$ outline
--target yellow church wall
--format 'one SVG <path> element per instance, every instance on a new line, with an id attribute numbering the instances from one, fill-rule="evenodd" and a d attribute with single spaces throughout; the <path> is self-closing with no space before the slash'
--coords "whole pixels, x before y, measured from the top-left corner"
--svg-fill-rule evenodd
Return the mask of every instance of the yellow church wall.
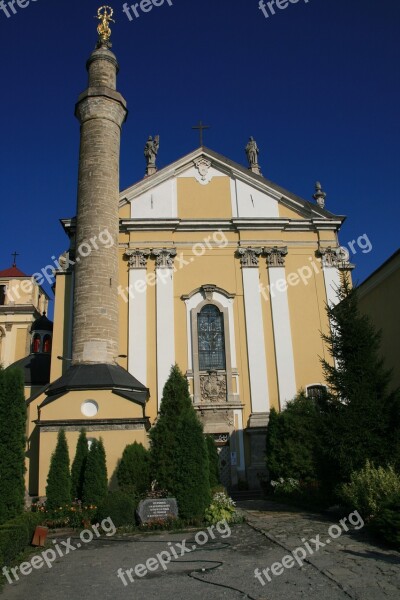
<path id="1" fill-rule="evenodd" d="M 17 278 L 15 279 L 8 279 L 0 282 L 7 284 L 8 292 L 5 299 L 5 304 L 9 304 L 13 302 L 17 305 L 26 305 L 31 304 L 35 306 L 38 304 L 34 301 L 37 297 L 36 289 L 38 286 L 36 282 L 32 282 L 32 278 Z"/>
<path id="2" fill-rule="evenodd" d="M 279 202 L 278 206 L 279 208 L 279 216 L 282 218 L 297 219 L 299 218 L 299 214 L 297 213 L 292 209 Z"/>
<path id="3" fill-rule="evenodd" d="M 232 218 L 230 180 L 228 177 L 215 177 L 206 185 L 202 185 L 194 178 L 189 178 L 179 177 L 177 181 L 178 217 L 182 219 L 192 219 L 205 218 L 209 219 L 218 218 Z"/>
<path id="4" fill-rule="evenodd" d="M 121 397 L 108 390 L 84 391 L 72 391 L 41 408 L 41 420 L 84 419 L 94 423 L 100 419 L 139 418 L 143 418 L 143 411 L 142 406 Z M 95 400 L 99 407 L 97 415 L 93 417 L 85 417 L 81 411 L 81 404 L 88 400 Z"/>
<path id="5" fill-rule="evenodd" d="M 119 207 L 119 215 L 120 219 L 129 219 L 131 215 L 131 207 L 129 202 L 128 202 L 122 206 Z"/>
<path id="6" fill-rule="evenodd" d="M 368 278 L 361 286 L 359 292 L 359 310 L 370 318 L 376 330 L 381 330 L 381 336 L 380 353 L 385 362 L 385 367 L 393 370 L 390 386 L 393 390 L 400 386 L 400 364 L 398 355 L 400 332 L 400 322 L 398 314 L 398 301 L 400 290 L 400 257 L 398 254 L 393 256 Z"/>
<path id="7" fill-rule="evenodd" d="M 29 335 L 28 326 L 23 327 L 18 327 L 16 330 L 16 340 L 15 359 L 16 361 L 23 358 L 29 354 L 29 344 L 28 344 L 30 336 Z"/>
<path id="8" fill-rule="evenodd" d="M 115 488 L 117 484 L 115 472 L 119 461 L 126 446 L 135 442 L 141 443 L 146 447 L 148 447 L 147 433 L 143 428 L 139 430 L 119 430 L 103 431 L 95 430 L 87 432 L 87 438 L 103 439 L 106 455 L 107 472 L 110 487 Z M 57 441 L 57 431 L 41 431 L 40 440 L 38 490 L 37 494 L 43 497 L 46 493 L 46 488 L 47 478 L 50 466 L 51 456 L 55 449 Z M 79 431 L 68 431 L 67 428 L 66 435 L 69 451 L 70 462 L 72 463 L 75 455 L 77 441 L 79 436 Z"/>
<path id="9" fill-rule="evenodd" d="M 175 294 L 174 303 L 174 307 L 175 319 L 174 323 L 175 329 L 175 356 L 176 362 L 180 367 L 183 373 L 187 372 L 189 365 L 188 366 L 187 335 L 187 329 L 186 306 L 179 296 Z"/>
<path id="10" fill-rule="evenodd" d="M 178 269 L 174 275 L 174 291 L 176 298 L 189 293 L 203 284 L 208 283 L 212 283 L 217 285 L 230 293 L 234 293 L 236 287 L 235 260 L 233 249 L 229 248 L 206 250 L 203 256 L 193 256 L 190 248 L 183 248 L 181 247 L 176 249 L 183 254 L 183 258 L 191 263 Z M 193 258 L 192 263 L 189 258 Z"/>
<path id="11" fill-rule="evenodd" d="M 69 332 L 71 328 L 72 300 L 72 292 L 71 287 L 73 278 L 71 273 L 56 273 L 56 287 L 54 313 L 54 322 L 56 326 L 53 329 L 50 381 L 54 381 L 63 374 L 70 363 L 56 358 L 59 356 L 70 358 L 70 347 Z"/>
<path id="12" fill-rule="evenodd" d="M 336 232 L 328 230 L 323 230 L 319 232 L 319 241 L 324 243 L 326 246 L 328 242 L 335 246 L 339 245 L 338 237 L 336 233 Z"/>
<path id="13" fill-rule="evenodd" d="M 290 282 L 291 274 L 307 273 L 312 275 L 304 282 L 300 280 L 298 285 L 288 285 L 288 298 L 291 323 L 296 381 L 298 389 L 303 388 L 310 384 L 324 382 L 321 364 L 318 357 L 325 355 L 325 348 L 319 331 L 327 331 L 327 317 L 325 311 L 326 296 L 324 278 L 321 263 L 315 256 L 314 252 L 299 250 L 295 253 L 290 253 L 286 258 L 286 279 Z M 297 281 L 294 276 L 292 281 Z"/>
<path id="14" fill-rule="evenodd" d="M 119 354 L 128 356 L 128 338 L 129 334 L 128 319 L 128 304 L 122 295 L 119 295 Z M 123 259 L 124 249 L 120 249 L 119 266 L 119 278 L 118 285 L 121 285 L 125 291 L 129 285 L 129 273 L 127 261 Z M 128 369 L 128 359 L 126 358 L 119 357 L 117 361 L 123 368 Z"/>
<path id="15" fill-rule="evenodd" d="M 147 447 L 148 441 L 145 429 L 127 429 L 103 431 L 95 429 L 98 419 L 143 418 L 143 407 L 106 390 L 99 390 L 91 393 L 84 391 L 71 392 L 42 408 L 40 412 L 40 419 L 46 421 L 67 421 L 72 419 L 86 420 L 84 427 L 89 427 L 94 430 L 87 431 L 87 438 L 103 438 L 107 457 L 107 467 L 110 480 L 126 445 L 135 441 Z M 47 398 L 44 393 L 28 405 L 27 434 L 28 446 L 26 456 L 27 471 L 25 477 L 27 489 L 33 494 L 45 495 L 46 482 L 51 455 L 55 448 L 57 437 L 57 432 L 41 431 L 39 440 L 39 428 L 34 422 L 38 417 L 37 407 Z M 84 401 L 89 399 L 95 399 L 99 406 L 99 412 L 95 417 L 89 418 L 84 416 L 81 411 L 81 406 Z M 80 427 L 76 426 L 79 431 L 70 431 L 66 425 L 66 434 L 69 447 L 71 463 L 74 455 Z"/>

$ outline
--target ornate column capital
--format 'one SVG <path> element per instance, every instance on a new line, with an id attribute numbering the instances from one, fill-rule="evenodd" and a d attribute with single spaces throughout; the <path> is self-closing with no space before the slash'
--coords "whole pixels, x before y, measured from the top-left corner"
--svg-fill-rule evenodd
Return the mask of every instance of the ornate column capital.
<path id="1" fill-rule="evenodd" d="M 150 254 L 150 249 L 135 249 L 133 250 L 127 250 L 124 255 L 128 258 L 128 264 L 130 269 L 145 269 L 147 266 L 147 261 Z"/>
<path id="2" fill-rule="evenodd" d="M 264 247 L 264 253 L 266 257 L 268 267 L 285 267 L 285 258 L 283 258 L 287 255 L 288 251 L 287 246 L 279 247 L 276 246 L 272 247 Z"/>
<path id="3" fill-rule="evenodd" d="M 177 252 L 175 248 L 168 249 L 166 248 L 158 248 L 152 250 L 152 254 L 156 260 L 156 268 L 167 268 L 172 269 L 173 265 L 174 257 L 176 256 Z"/>
<path id="4" fill-rule="evenodd" d="M 257 248 L 249 247 L 245 248 L 241 247 L 237 251 L 240 258 L 241 266 L 244 268 L 258 268 L 259 262 L 259 257 L 262 253 L 262 248 Z"/>
<path id="5" fill-rule="evenodd" d="M 329 246 L 325 248 L 321 247 L 318 248 L 317 255 L 322 258 L 322 264 L 324 268 L 337 268 L 343 270 L 350 270 L 355 267 L 349 261 L 349 257 L 348 253 L 344 248 L 340 247 L 333 247 Z"/>

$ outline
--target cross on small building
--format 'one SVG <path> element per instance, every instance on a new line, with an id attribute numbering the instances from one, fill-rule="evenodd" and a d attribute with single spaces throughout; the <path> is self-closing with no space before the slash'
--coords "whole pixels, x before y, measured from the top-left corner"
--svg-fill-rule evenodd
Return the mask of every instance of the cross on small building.
<path id="1" fill-rule="evenodd" d="M 11 266 L 16 267 L 16 257 L 20 255 L 15 251 L 13 251 L 15 252 L 10 255 L 13 257 L 13 265 Z"/>
<path id="2" fill-rule="evenodd" d="M 204 125 L 203 125 L 202 121 L 199 121 L 199 123 L 197 126 L 193 126 L 192 129 L 197 130 L 199 130 L 200 140 L 200 145 L 202 148 L 203 144 L 203 131 L 210 128 L 210 126 Z"/>

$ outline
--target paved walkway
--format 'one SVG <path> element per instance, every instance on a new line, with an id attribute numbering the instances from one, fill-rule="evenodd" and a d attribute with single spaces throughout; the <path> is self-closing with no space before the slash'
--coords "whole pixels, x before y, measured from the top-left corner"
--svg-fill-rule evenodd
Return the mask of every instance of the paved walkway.
<path id="1" fill-rule="evenodd" d="M 308 541 L 313 554 L 308 553 L 304 563 L 311 566 L 324 577 L 332 581 L 349 597 L 355 600 L 378 600 L 383 599 L 398 600 L 400 596 L 400 553 L 384 546 L 379 546 L 373 542 L 362 526 L 362 518 L 357 513 L 351 517 L 356 529 L 347 521 L 348 531 L 343 531 L 344 527 L 339 520 L 330 519 L 314 514 L 266 501 L 247 501 L 240 504 L 246 515 L 249 525 L 266 536 L 269 540 L 279 545 L 282 549 L 282 555 L 301 547 L 306 551 L 306 542 Z M 275 577 L 267 572 L 270 577 Z M 321 546 L 315 551 L 321 542 Z M 333 525 L 332 530 L 328 529 Z"/>
<path id="2" fill-rule="evenodd" d="M 333 522 L 318 516 L 272 504 L 249 501 L 241 504 L 250 523 L 234 526 L 230 535 L 216 534 L 216 538 L 168 564 L 165 570 L 159 567 L 141 577 L 133 574 L 133 583 L 125 573 L 126 586 L 118 576 L 118 570 L 132 569 L 173 546 L 179 555 L 183 539 L 187 548 L 193 549 L 195 533 L 130 536 L 116 536 L 94 540 L 56 559 L 50 569 L 46 566 L 34 570 L 11 584 L 5 583 L 0 597 L 6 600 L 69 600 L 74 597 L 89 600 L 121 600 L 131 598 L 142 600 L 211 600 L 225 599 L 230 600 L 347 600 L 351 598 L 359 600 L 397 600 L 400 596 L 400 553 L 372 545 L 362 530 L 345 533 L 305 559 L 301 568 L 297 563 L 290 568 L 282 569 L 281 575 L 271 575 L 272 566 L 305 542 L 313 546 L 310 538 L 328 540 L 328 531 Z M 264 586 L 255 575 L 257 568 L 262 575 Z M 76 547 L 80 542 L 78 536 L 69 541 Z M 270 582 L 262 574 L 269 567 Z"/>

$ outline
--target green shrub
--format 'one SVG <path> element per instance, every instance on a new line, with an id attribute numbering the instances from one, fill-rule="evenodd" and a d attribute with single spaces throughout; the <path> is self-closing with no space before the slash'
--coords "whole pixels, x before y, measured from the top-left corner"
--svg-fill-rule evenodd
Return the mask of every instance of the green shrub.
<path id="1" fill-rule="evenodd" d="M 71 483 L 73 500 L 77 499 L 82 501 L 83 492 L 84 476 L 89 450 L 85 429 L 82 429 L 79 436 L 77 443 L 75 455 L 71 470 Z"/>
<path id="2" fill-rule="evenodd" d="M 271 480 L 270 483 L 273 488 L 275 494 L 279 495 L 280 494 L 286 495 L 297 494 L 300 490 L 300 483 L 298 480 L 291 478 L 283 479 L 285 478 L 279 478 L 277 481 Z"/>
<path id="3" fill-rule="evenodd" d="M 135 524 L 135 513 L 138 502 L 138 498 L 119 490 L 116 491 L 109 492 L 105 498 L 100 504 L 97 511 L 97 520 L 101 521 L 106 518 L 110 517 L 113 523 L 117 528 L 126 525 L 131 525 Z"/>
<path id="4" fill-rule="evenodd" d="M 107 495 L 108 489 L 108 483 L 105 452 L 103 443 L 101 437 L 100 440 L 93 440 L 90 449 L 86 463 L 83 487 L 83 502 L 86 504 L 93 504 L 97 506 L 104 500 Z"/>
<path id="5" fill-rule="evenodd" d="M 213 495 L 211 503 L 205 512 L 205 520 L 207 524 L 216 524 L 225 519 L 228 523 L 236 520 L 238 515 L 237 514 L 234 501 L 224 492 L 218 492 Z"/>
<path id="6" fill-rule="evenodd" d="M 50 467 L 47 479 L 46 495 L 47 499 L 46 505 L 48 509 L 54 509 L 71 503 L 71 483 L 69 455 L 66 436 L 64 429 L 59 429 L 56 447 L 51 457 Z"/>
<path id="7" fill-rule="evenodd" d="M 36 526 L 42 523 L 43 519 L 42 515 L 37 513 L 23 513 L 22 515 L 0 526 L 0 563 L 6 566 L 11 564 L 21 551 L 22 552 L 31 542 Z"/>
<path id="8" fill-rule="evenodd" d="M 150 462 L 149 451 L 145 449 L 143 445 L 135 442 L 126 446 L 117 470 L 117 478 L 120 489 L 130 493 L 136 493 L 140 495 L 145 495 L 150 486 Z"/>
<path id="9" fill-rule="evenodd" d="M 35 513 L 40 513 L 42 516 L 43 524 L 51 528 L 70 527 L 79 529 L 83 527 L 86 528 L 93 522 L 95 522 L 96 517 L 97 507 L 93 505 L 85 505 L 79 501 L 52 509 L 48 509 L 45 504 L 39 502 L 32 504 L 31 510 Z"/>
<path id="10" fill-rule="evenodd" d="M 205 437 L 207 446 L 209 465 L 209 480 L 211 489 L 219 485 L 220 481 L 219 470 L 219 457 L 216 444 L 214 439 L 212 435 L 206 435 Z"/>
<path id="11" fill-rule="evenodd" d="M 378 515 L 388 502 L 395 496 L 400 496 L 400 476 L 394 471 L 393 467 L 375 467 L 371 462 L 367 461 L 364 468 L 351 474 L 350 482 L 342 485 L 339 493 L 341 498 L 346 505 L 358 511 L 366 521 L 370 520 Z"/>
<path id="12" fill-rule="evenodd" d="M 372 522 L 371 525 L 371 529 L 382 539 L 400 549 L 400 495 L 387 502 L 389 503 L 383 507 L 380 512 Z"/>

